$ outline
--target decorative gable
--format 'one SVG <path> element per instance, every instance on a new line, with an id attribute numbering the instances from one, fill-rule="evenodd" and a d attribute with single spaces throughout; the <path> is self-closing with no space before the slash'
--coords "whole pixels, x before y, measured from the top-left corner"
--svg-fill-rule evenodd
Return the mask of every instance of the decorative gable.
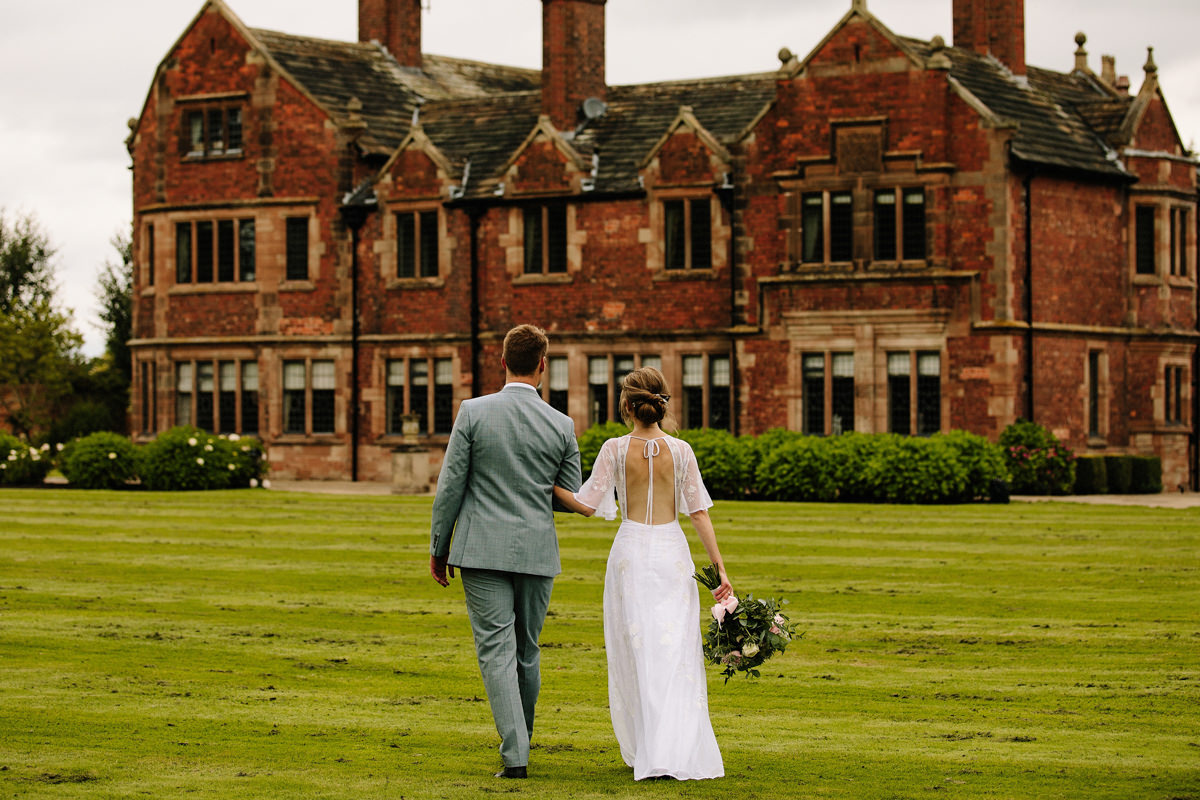
<path id="1" fill-rule="evenodd" d="M 789 59 L 782 65 L 781 78 L 811 77 L 884 72 L 901 72 L 913 69 L 924 69 L 928 65 L 888 28 L 866 9 L 865 2 L 855 1 L 851 9 L 810 52 L 803 60 Z"/>
<path id="2" fill-rule="evenodd" d="M 502 184 L 496 193 L 507 195 L 575 194 L 591 190 L 594 180 L 594 165 L 590 163 L 555 129 L 548 116 L 541 115 L 537 124 L 522 144 L 510 158 L 503 171 Z"/>
<path id="3" fill-rule="evenodd" d="M 380 172 L 377 180 L 376 193 L 382 202 L 441 198 L 452 199 L 456 189 L 461 185 L 461 171 L 429 138 L 421 125 L 417 124 L 412 129 Z"/>
<path id="4" fill-rule="evenodd" d="M 677 115 L 664 134 L 651 149 L 640 165 L 638 174 L 647 190 L 659 186 L 708 185 L 725 182 L 725 175 L 731 171 L 731 154 L 697 119 L 691 107 L 681 106 Z"/>

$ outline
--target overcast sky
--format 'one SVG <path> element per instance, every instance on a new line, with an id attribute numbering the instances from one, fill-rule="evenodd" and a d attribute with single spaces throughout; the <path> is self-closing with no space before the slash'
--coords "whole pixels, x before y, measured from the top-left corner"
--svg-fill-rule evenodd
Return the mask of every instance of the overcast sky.
<path id="1" fill-rule="evenodd" d="M 129 157 L 124 147 L 128 118 L 138 115 L 157 65 L 203 4 L 200 0 L 0 0 L 0 209 L 36 215 L 58 249 L 57 264 L 63 303 L 75 311 L 76 326 L 86 338 L 88 354 L 103 352 L 94 299 L 99 268 L 115 255 L 108 240 L 131 222 Z M 847 0 L 607 0 L 607 78 L 610 85 L 774 70 L 781 46 L 805 56 L 851 6 Z M 1101 54 L 1115 54 L 1118 74 L 1129 74 L 1134 92 L 1142 81 L 1147 46 L 1154 46 L 1160 81 L 1186 146 L 1200 144 L 1200 1 L 1184 0 L 1025 0 L 1027 63 L 1064 72 L 1073 68 L 1076 31 L 1086 31 L 1090 65 L 1099 72 Z M 537 0 L 425 0 L 424 52 L 534 68 L 541 68 L 541 3 Z M 232 9 L 250 26 L 333 39 L 357 39 L 357 0 L 227 0 Z M 870 11 L 897 34 L 927 39 L 938 33 L 951 43 L 951 0 L 867 0 Z"/>

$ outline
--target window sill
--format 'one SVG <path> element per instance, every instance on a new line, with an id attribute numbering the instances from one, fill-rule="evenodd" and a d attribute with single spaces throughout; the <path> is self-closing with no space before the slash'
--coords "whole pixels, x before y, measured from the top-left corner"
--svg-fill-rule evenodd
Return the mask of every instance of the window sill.
<path id="1" fill-rule="evenodd" d="M 386 285 L 386 289 L 393 290 L 434 289 L 439 289 L 444 287 L 446 281 L 441 277 L 416 277 L 412 278 L 389 278 Z"/>
<path id="2" fill-rule="evenodd" d="M 272 441 L 271 445 L 330 445 L 343 443 L 341 435 L 336 433 L 321 433 L 307 434 L 289 433 L 281 434 Z"/>
<path id="3" fill-rule="evenodd" d="M 1196 285 L 1194 281 L 1190 277 L 1177 275 L 1172 275 L 1168 277 L 1168 282 L 1171 287 L 1185 289 L 1194 289 Z"/>
<path id="4" fill-rule="evenodd" d="M 715 280 L 717 276 L 716 270 L 709 268 L 707 269 L 674 269 L 670 270 L 664 269 L 656 270 L 653 275 L 653 281 L 676 281 L 699 280 Z"/>
<path id="5" fill-rule="evenodd" d="M 234 150 L 217 154 L 187 153 L 182 158 L 183 163 L 198 163 L 237 160 L 244 158 L 245 154 L 244 150 Z"/>
<path id="6" fill-rule="evenodd" d="M 170 295 L 209 294 L 222 293 L 253 293 L 258 291 L 258 285 L 254 282 L 241 282 L 235 283 L 175 284 L 166 291 Z"/>
<path id="7" fill-rule="evenodd" d="M 1142 274 L 1136 273 L 1132 275 L 1132 284 L 1135 286 L 1156 286 L 1162 283 L 1160 276 L 1153 274 Z"/>
<path id="8" fill-rule="evenodd" d="M 513 285 L 536 285 L 559 284 L 571 284 L 574 280 L 574 276 L 569 273 L 548 273 L 544 274 L 522 274 L 513 278 Z"/>
<path id="9" fill-rule="evenodd" d="M 398 447 L 408 445 L 446 444 L 449 440 L 450 433 L 428 434 L 424 433 L 418 434 L 411 438 L 406 437 L 401 434 L 395 434 L 389 433 L 376 437 L 375 444 L 382 447 Z"/>
<path id="10" fill-rule="evenodd" d="M 1089 435 L 1086 444 L 1087 448 L 1104 449 L 1108 447 L 1108 443 L 1107 438 L 1093 435 Z"/>
<path id="11" fill-rule="evenodd" d="M 903 272 L 924 270 L 930 267 L 928 260 L 902 260 L 900 261 L 872 261 L 867 263 L 867 270 L 875 272 Z"/>
<path id="12" fill-rule="evenodd" d="M 795 273 L 845 272 L 854 272 L 854 262 L 797 262 L 792 264 L 788 271 Z"/>
<path id="13" fill-rule="evenodd" d="M 285 280 L 278 285 L 278 291 L 283 292 L 309 292 L 317 290 L 315 284 L 310 280 Z"/>

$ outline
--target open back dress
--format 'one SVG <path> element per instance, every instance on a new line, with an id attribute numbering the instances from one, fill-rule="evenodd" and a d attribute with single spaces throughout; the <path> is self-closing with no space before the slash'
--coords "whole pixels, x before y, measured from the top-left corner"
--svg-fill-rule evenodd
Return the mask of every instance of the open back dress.
<path id="1" fill-rule="evenodd" d="M 683 780 L 723 777 L 723 764 L 708 714 L 707 687 L 701 641 L 698 583 L 692 578 L 695 568 L 677 515 L 693 513 L 713 506 L 689 444 L 670 436 L 648 439 L 628 435 L 606 441 L 596 460 L 590 477 L 575 498 L 613 521 L 619 508 L 622 520 L 610 551 L 605 579 L 603 608 L 611 719 L 624 762 L 633 768 L 635 781 L 664 775 Z"/>

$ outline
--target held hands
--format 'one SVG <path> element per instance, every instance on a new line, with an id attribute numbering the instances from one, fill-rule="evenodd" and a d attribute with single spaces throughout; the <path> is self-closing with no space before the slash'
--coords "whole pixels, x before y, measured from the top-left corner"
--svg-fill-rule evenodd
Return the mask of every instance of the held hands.
<path id="1" fill-rule="evenodd" d="M 443 556 L 431 556 L 430 565 L 431 574 L 434 580 L 443 587 L 449 586 L 449 579 L 454 579 L 454 565 L 447 565 L 447 557 Z"/>

